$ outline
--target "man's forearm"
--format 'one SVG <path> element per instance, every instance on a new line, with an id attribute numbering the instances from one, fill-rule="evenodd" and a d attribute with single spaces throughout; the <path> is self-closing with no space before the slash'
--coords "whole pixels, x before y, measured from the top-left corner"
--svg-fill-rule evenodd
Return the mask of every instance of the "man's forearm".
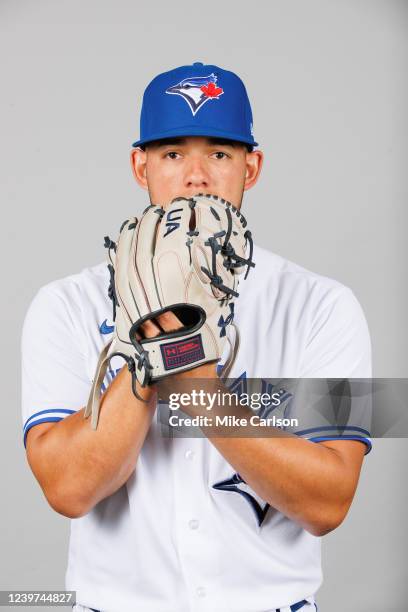
<path id="1" fill-rule="evenodd" d="M 223 437 L 212 428 L 203 427 L 203 432 L 222 455 L 261 498 L 314 535 L 321 536 L 335 529 L 342 521 L 347 513 L 357 486 L 357 480 L 355 474 L 334 449 L 285 433 L 271 426 L 270 437 L 255 437 L 251 434 L 247 437 Z M 350 444 L 362 445 L 358 442 L 346 442 Z"/>
<path id="2" fill-rule="evenodd" d="M 344 517 L 352 500 L 357 482 L 352 481 L 349 471 L 340 456 L 332 449 L 294 436 L 271 438 L 227 438 L 211 437 L 211 442 L 247 483 L 269 504 L 302 526 L 314 535 L 321 536 L 338 526 Z"/>
<path id="3" fill-rule="evenodd" d="M 192 417 L 198 416 L 207 417 L 211 414 L 213 418 L 210 425 L 202 425 L 201 429 L 215 447 L 253 490 L 268 503 L 315 535 L 323 535 L 340 524 L 347 512 L 357 485 L 357 474 L 334 449 L 304 439 L 274 427 L 268 428 L 268 437 L 256 437 L 252 424 L 246 427 L 214 426 L 214 415 L 240 417 L 247 423 L 252 412 L 249 408 L 238 405 L 213 406 L 210 413 L 206 407 L 189 404 L 183 407 L 183 412 Z M 171 392 L 191 394 L 192 389 L 201 387 L 213 393 L 229 391 L 216 375 L 215 365 L 207 365 L 159 383 L 159 394 L 167 398 Z M 354 444 L 360 447 L 362 443 L 350 441 L 346 444 Z"/>
<path id="4" fill-rule="evenodd" d="M 49 502 L 59 513 L 76 517 L 85 514 L 98 502 L 118 490 L 128 479 L 135 468 L 138 456 L 150 426 L 155 409 L 156 397 L 155 391 L 151 388 L 141 390 L 141 396 L 150 401 L 146 404 L 136 398 L 131 391 L 131 377 L 125 366 L 115 378 L 103 396 L 97 430 L 92 430 L 89 419 L 83 419 L 84 408 L 57 423 L 39 438 L 33 470 Z"/>

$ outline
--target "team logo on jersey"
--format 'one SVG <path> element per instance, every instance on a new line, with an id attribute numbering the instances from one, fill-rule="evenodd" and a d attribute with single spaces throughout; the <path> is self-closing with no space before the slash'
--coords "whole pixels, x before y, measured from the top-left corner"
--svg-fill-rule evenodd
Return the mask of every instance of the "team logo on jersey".
<path id="1" fill-rule="evenodd" d="M 176 209 L 169 211 L 167 215 L 165 225 L 167 229 L 166 233 L 164 234 L 164 238 L 165 237 L 180 227 L 180 225 L 179 221 L 181 220 L 181 216 L 177 216 L 177 213 L 182 212 L 183 209 Z"/>
<path id="2" fill-rule="evenodd" d="M 107 319 L 105 319 L 100 326 L 99 331 L 100 329 L 100 333 L 104 335 L 113 333 L 115 327 L 107 324 Z"/>
<path id="3" fill-rule="evenodd" d="M 262 502 L 262 500 L 257 500 L 253 492 L 238 473 L 234 473 L 231 478 L 226 479 L 213 485 L 213 488 L 217 490 L 230 491 L 240 494 L 250 505 L 256 516 L 259 527 L 263 522 L 270 506 L 268 502 Z"/>
<path id="4" fill-rule="evenodd" d="M 192 77 L 186 78 L 174 85 L 168 88 L 165 93 L 181 96 L 187 103 L 193 115 L 194 116 L 205 103 L 210 100 L 217 100 L 225 92 L 221 87 L 217 86 L 217 75 L 211 73 L 210 75 L 203 77 Z"/>
<path id="5" fill-rule="evenodd" d="M 231 477 L 216 483 L 212 485 L 212 488 L 217 490 L 237 493 L 249 504 L 253 511 L 259 526 L 263 523 L 270 505 L 259 497 L 243 479 L 239 473 L 233 473 Z M 280 413 L 283 409 L 283 415 L 287 411 L 293 398 L 293 394 L 285 389 L 275 385 L 267 380 L 261 379 L 259 390 L 261 394 L 267 394 L 271 397 L 273 392 L 279 394 L 280 401 L 279 406 L 274 405 L 272 399 L 270 404 L 264 405 L 255 413 L 261 418 L 268 418 L 272 412 Z M 245 370 L 240 376 L 227 383 L 229 392 L 241 397 L 249 392 L 247 374 Z M 220 375 L 222 370 L 223 365 L 217 365 L 217 374 Z"/>

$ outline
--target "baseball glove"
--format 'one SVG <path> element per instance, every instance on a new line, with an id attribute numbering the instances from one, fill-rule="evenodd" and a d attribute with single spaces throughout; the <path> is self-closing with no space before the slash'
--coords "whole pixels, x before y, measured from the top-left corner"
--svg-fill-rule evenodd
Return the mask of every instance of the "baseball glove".
<path id="1" fill-rule="evenodd" d="M 137 392 L 136 381 L 143 387 L 172 374 L 191 369 L 207 362 L 219 361 L 227 340 L 232 348 L 221 374 L 226 377 L 234 362 L 239 342 L 238 329 L 233 325 L 234 309 L 233 299 L 238 297 L 238 276 L 245 272 L 245 279 L 252 266 L 253 241 L 245 219 L 238 209 L 225 200 L 214 195 L 199 194 L 191 198 L 180 197 L 173 200 L 167 208 L 151 205 L 144 212 L 139 222 L 135 217 L 123 222 L 117 244 L 108 237 L 104 240 L 108 251 L 110 278 L 109 295 L 113 303 L 113 316 L 115 327 L 113 338 L 101 352 L 84 417 L 92 416 L 92 428 L 97 429 L 101 387 L 110 359 L 115 355 L 123 356 L 132 375 L 132 392 L 141 399 Z M 182 328 L 170 333 L 163 333 L 153 338 L 143 338 L 141 324 L 171 310 L 183 324 Z M 234 343 L 227 332 L 229 326 L 235 327 Z"/>

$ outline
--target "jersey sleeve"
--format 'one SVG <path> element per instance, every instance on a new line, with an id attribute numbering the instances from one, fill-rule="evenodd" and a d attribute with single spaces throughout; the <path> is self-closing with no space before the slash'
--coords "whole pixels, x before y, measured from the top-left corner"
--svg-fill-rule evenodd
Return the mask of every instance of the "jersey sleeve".
<path id="1" fill-rule="evenodd" d="M 326 407 L 332 416 L 328 421 L 318 420 L 315 427 L 304 428 L 298 433 L 316 442 L 340 439 L 360 440 L 367 445 L 366 454 L 371 450 L 370 430 L 371 424 L 371 381 L 372 371 L 370 334 L 364 313 L 354 293 L 346 287 L 342 286 L 327 295 L 316 310 L 305 349 L 300 377 L 316 379 L 348 379 L 347 383 L 336 384 L 332 382 L 326 386 L 327 395 L 322 398 L 319 410 L 320 414 L 327 414 Z M 301 421 L 307 424 L 307 417 Z"/>
<path id="2" fill-rule="evenodd" d="M 81 331 L 74 315 L 74 305 L 51 284 L 40 289 L 30 305 L 24 320 L 21 343 L 22 361 L 22 407 L 23 439 L 25 447 L 27 433 L 31 427 L 44 422 L 57 422 L 82 408 L 86 404 L 91 384 L 86 375 L 84 355 L 81 346 Z"/>

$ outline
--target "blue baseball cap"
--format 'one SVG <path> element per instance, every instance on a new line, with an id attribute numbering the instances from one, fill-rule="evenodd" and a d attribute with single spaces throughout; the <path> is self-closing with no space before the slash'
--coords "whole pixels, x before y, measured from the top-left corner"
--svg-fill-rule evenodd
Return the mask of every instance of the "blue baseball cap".
<path id="1" fill-rule="evenodd" d="M 253 119 L 249 99 L 243 82 L 236 74 L 213 65 L 207 65 L 197 62 L 190 65 L 186 65 L 158 75 L 149 84 L 144 93 L 140 121 L 140 139 L 133 143 L 132 147 L 138 147 L 152 141 L 170 138 L 193 136 L 205 136 L 233 140 L 257 147 L 252 130 Z"/>

